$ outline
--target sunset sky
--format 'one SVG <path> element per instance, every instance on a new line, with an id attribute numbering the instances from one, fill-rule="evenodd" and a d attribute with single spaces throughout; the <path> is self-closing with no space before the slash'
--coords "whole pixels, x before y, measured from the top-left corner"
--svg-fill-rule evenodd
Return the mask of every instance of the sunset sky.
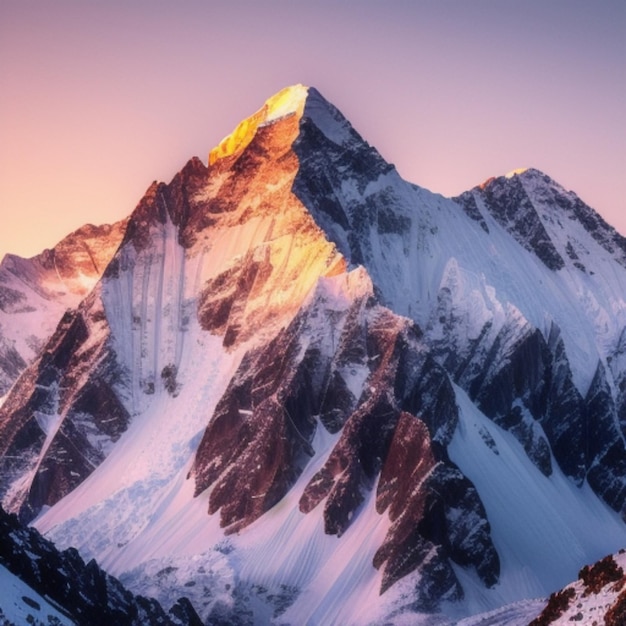
<path id="1" fill-rule="evenodd" d="M 30 257 L 84 223 L 112 222 L 129 214 L 153 179 L 169 181 L 192 155 L 205 160 L 210 149 L 276 91 L 295 82 L 315 86 L 348 117 L 355 127 L 408 180 L 445 195 L 455 195 L 491 177 L 519 167 L 536 166 L 581 197 L 626 235 L 626 2 L 622 0 L 564 0 L 318 1 L 218 2 L 146 0 L 110 0 L 106 2 L 0 0 L 0 257 L 7 251 Z"/>

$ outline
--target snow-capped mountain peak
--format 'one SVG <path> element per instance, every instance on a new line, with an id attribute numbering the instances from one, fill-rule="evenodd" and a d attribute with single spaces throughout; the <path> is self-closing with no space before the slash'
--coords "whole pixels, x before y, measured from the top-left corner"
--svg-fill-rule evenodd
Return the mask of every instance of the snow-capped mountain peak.
<path id="1" fill-rule="evenodd" d="M 513 170 L 512 170 L 506 174 L 505 175 L 506 178 L 511 178 L 514 176 L 522 174 L 527 171 L 528 168 L 517 168 Z"/>
<path id="2" fill-rule="evenodd" d="M 245 119 L 210 152 L 208 160 L 210 166 L 219 159 L 233 156 L 242 152 L 251 141 L 259 127 L 268 124 L 288 115 L 294 115 L 301 116 L 308 93 L 308 88 L 299 84 L 285 88 L 267 100 L 259 110 L 249 117 Z"/>
<path id="3" fill-rule="evenodd" d="M 585 257 L 598 256 L 594 245 L 585 245 L 585 240 L 590 238 L 621 264 L 626 265 L 626 239 L 605 222 L 598 214 L 580 200 L 574 192 L 568 191 L 544 173 L 533 167 L 514 171 L 504 176 L 490 179 L 471 191 L 461 195 L 459 199 L 468 211 L 474 211 L 475 218 L 484 220 L 483 211 L 488 212 L 524 246 L 535 253 L 550 269 L 559 270 L 569 264 L 586 272 Z M 477 201 L 482 209 L 473 209 Z"/>
<path id="4" fill-rule="evenodd" d="M 553 591 L 575 577 L 575 569 L 625 544 L 626 476 L 624 358 L 626 273 L 623 239 L 572 193 L 532 168 L 490 180 L 452 200 L 407 183 L 316 89 L 297 85 L 277 93 L 210 152 L 208 167 L 195 157 L 168 183 L 153 183 L 131 215 L 122 242 L 95 286 L 62 321 L 0 407 L 0 492 L 5 503 L 62 545 L 74 545 L 112 570 L 135 592 L 157 597 L 166 607 L 185 594 L 205 621 L 232 622 L 250 614 L 256 623 L 358 624 L 443 610 L 454 617 Z"/>

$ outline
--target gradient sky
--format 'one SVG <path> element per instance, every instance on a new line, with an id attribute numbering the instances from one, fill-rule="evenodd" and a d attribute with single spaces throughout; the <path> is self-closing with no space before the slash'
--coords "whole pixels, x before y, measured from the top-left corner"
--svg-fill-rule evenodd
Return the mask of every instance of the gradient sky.
<path id="1" fill-rule="evenodd" d="M 626 235 L 626 2 L 622 0 L 497 0 L 367 1 L 167 2 L 160 0 L 57 1 L 0 0 L 0 250 L 30 257 L 84 223 L 112 222 L 129 214 L 153 179 L 169 181 L 192 155 L 205 160 L 210 149 L 277 90 L 294 83 L 314 85 L 343 112 L 364 137 L 410 181 L 445 195 L 455 195 L 491 177 L 519 167 L 537 167 L 577 194 Z"/>

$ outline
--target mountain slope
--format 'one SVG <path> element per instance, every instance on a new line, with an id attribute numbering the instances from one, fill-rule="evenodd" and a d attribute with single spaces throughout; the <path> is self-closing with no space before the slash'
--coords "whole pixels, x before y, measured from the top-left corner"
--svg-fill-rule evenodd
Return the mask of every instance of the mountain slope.
<path id="1" fill-rule="evenodd" d="M 96 345 L 81 367 L 98 380 L 107 380 L 102 364 L 118 373 L 105 395 L 113 403 L 110 391 L 120 400 L 129 429 L 94 473 L 94 477 L 67 497 L 83 510 L 95 500 L 122 497 L 110 475 L 121 476 L 135 505 L 127 514 L 137 520 L 138 497 L 132 484 L 134 474 L 171 482 L 198 432 L 211 416 L 211 403 L 217 402 L 220 386 L 207 387 L 205 344 L 213 345 L 212 369 L 224 372 L 241 361 L 233 381 L 268 363 L 271 368 L 224 391 L 191 466 L 197 497 L 218 477 L 220 481 L 210 494 L 209 511 L 219 510 L 223 526 L 239 530 L 269 509 L 296 481 L 308 454 L 315 454 L 310 438 L 321 427 L 335 432 L 345 424 L 355 431 L 337 442 L 337 449 L 321 471 L 329 473 L 334 496 L 324 509 L 326 533 L 343 534 L 381 470 L 386 478 L 376 502 L 380 515 L 391 505 L 395 524 L 377 546 L 376 566 L 381 569 L 383 589 L 423 563 L 423 575 L 437 576 L 461 594 L 447 558 L 475 567 L 486 582 L 493 585 L 497 576 L 497 557 L 491 548 L 482 505 L 466 480 L 447 460 L 442 448 L 427 452 L 432 459 L 412 479 L 417 487 L 428 477 L 428 482 L 406 507 L 384 484 L 397 481 L 396 455 L 393 434 L 399 423 L 413 447 L 430 449 L 430 437 L 445 444 L 454 428 L 452 392 L 446 377 L 417 342 L 419 331 L 391 313 L 368 313 L 373 304 L 370 281 L 358 272 L 343 286 L 332 284 L 293 319 L 294 309 L 324 277 L 343 272 L 346 264 L 290 195 L 280 214 L 249 210 L 229 181 L 242 185 L 223 161 L 214 162 L 208 185 L 227 185 L 227 194 L 211 199 L 222 232 L 231 227 L 236 231 L 227 249 L 201 239 L 196 226 L 188 239 L 185 231 L 204 207 L 206 193 L 193 187 L 203 173 L 203 165 L 193 160 L 169 186 L 152 186 L 131 219 L 124 242 L 99 287 L 82 303 L 79 315 L 103 325 L 81 333 L 79 349 L 64 346 L 76 333 L 67 331 L 51 354 L 84 354 L 83 344 Z M 249 194 L 258 175 L 259 184 L 277 189 L 288 163 L 276 143 L 296 120 L 289 115 L 254 137 L 236 163 L 246 172 L 245 192 Z M 141 422 L 151 421 L 156 429 L 170 402 L 186 411 L 180 422 L 196 425 L 194 430 L 168 429 L 172 444 L 184 449 L 176 451 L 147 449 Z M 71 475 L 81 475 L 82 467 L 62 456 L 46 457 L 48 447 L 39 443 L 44 457 L 36 456 L 35 477 L 21 511 L 25 517 L 33 514 L 32 498 L 42 492 L 36 481 L 40 474 L 68 470 Z M 461 526 L 440 539 L 430 529 L 460 508 L 468 511 L 484 530 Z M 86 412 L 66 403 L 59 417 L 61 435 Z M 311 485 L 303 490 L 300 511 L 311 511 L 325 495 Z M 283 358 L 296 375 L 276 390 L 277 365 Z M 65 378 L 77 368 L 52 357 L 54 374 L 62 376 L 58 386 L 66 389 Z M 313 326 L 318 337 L 305 351 L 301 336 L 307 318 L 317 319 Z M 91 525 L 93 530 L 82 532 L 84 542 L 106 543 L 98 533 L 121 531 Z M 350 464 L 352 469 L 333 488 L 332 467 L 335 462 Z M 187 349 L 181 327 L 185 309 L 199 312 L 183 331 L 195 337 Z M 28 405 L 16 410 L 12 400 L 28 396 L 13 394 L 3 409 L 14 416 L 28 413 Z M 244 228 L 250 229 L 242 255 L 232 248 Z M 244 344 L 256 322 L 266 325 L 254 336 L 256 348 Z M 433 495 L 437 484 L 453 487 L 445 501 Z M 336 325 L 338 346 L 327 337 L 327 322 Z M 222 356 L 214 338 L 197 333 L 206 328 L 221 338 Z M 413 362 L 410 375 L 396 373 L 400 363 Z M 389 323 L 408 337 L 386 336 Z M 428 429 L 418 420 L 405 411 L 422 411 Z M 416 552 L 410 563 L 402 562 L 408 546 Z M 90 424 L 110 423 L 93 412 Z M 265 151 L 272 157 L 255 163 L 256 154 Z M 134 432 L 139 432 L 139 450 L 131 444 Z M 381 379 L 378 393 L 366 382 Z M 424 529 L 417 533 L 410 527 L 423 520 Z M 247 401 L 241 387 L 256 390 Z M 191 370 L 200 369 L 206 375 L 196 380 Z M 366 570 L 366 578 L 377 578 L 376 569 Z M 203 282 L 198 272 L 213 271 Z M 437 602 L 427 592 L 423 603 Z M 284 458 L 276 454 L 285 440 Z M 378 443 L 380 428 L 388 434 Z M 244 509 L 230 511 L 238 501 Z M 205 407 L 208 392 L 215 398 Z M 346 306 L 350 323 L 344 321 Z"/>
<path id="2" fill-rule="evenodd" d="M 0 553 L 0 573 L 4 583 L 15 586 L 22 594 L 21 603 L 13 603 L 9 597 L 0 597 L 0 609 L 7 619 L 19 619 L 26 623 L 93 624 L 121 624 L 136 625 L 161 624 L 171 626 L 197 626 L 201 623 L 187 600 L 181 598 L 167 614 L 156 601 L 129 593 L 118 581 L 101 570 L 93 560 L 86 564 L 74 548 L 59 553 L 52 543 L 46 540 L 34 529 L 23 528 L 15 517 L 8 514 L 0 507 L 0 534 L 2 549 Z"/>
<path id="3" fill-rule="evenodd" d="M 623 550 L 618 555 L 606 557 L 594 564 L 584 566 L 579 573 L 579 579 L 565 588 L 551 595 L 547 604 L 541 614 L 531 622 L 529 626 L 542 626 L 568 624 L 573 622 L 596 623 L 600 620 L 607 626 L 618 626 L 626 621 L 626 576 L 623 569 L 626 564 L 626 557 Z"/>
<path id="4" fill-rule="evenodd" d="M 53 248 L 30 259 L 25 259 L 12 255 L 6 255 L 0 264 L 0 396 L 4 395 L 26 366 L 34 360 L 45 342 L 52 334 L 63 313 L 69 308 L 74 308 L 93 287 L 102 274 L 116 250 L 124 234 L 126 219 L 112 225 L 95 226 L 86 225 L 66 237 Z"/>
<path id="5" fill-rule="evenodd" d="M 626 283 L 622 239 L 570 193 L 531 169 L 449 200 L 405 182 L 316 90 L 296 85 L 277 94 L 210 153 L 208 166 L 193 158 L 169 184 L 153 183 L 130 217 L 122 242 L 99 282 L 61 323 L 43 351 L 17 381 L 0 410 L 0 485 L 3 502 L 63 546 L 75 545 L 87 559 L 94 557 L 137 593 L 156 597 L 166 606 L 185 594 L 203 619 L 236 623 L 365 623 L 419 618 L 443 611 L 453 619 L 553 591 L 571 580 L 580 566 L 625 545 L 626 457 L 624 430 Z"/>
<path id="6" fill-rule="evenodd" d="M 293 146 L 302 163 L 293 189 L 338 247 L 353 262 L 365 265 L 385 304 L 421 324 L 442 365 L 490 417 L 516 434 L 533 460 L 548 475 L 552 470 L 550 450 L 567 474 L 580 483 L 588 476 L 597 492 L 619 512 L 623 509 L 626 495 L 624 435 L 619 426 L 619 415 L 623 415 L 623 391 L 609 366 L 626 324 L 624 256 L 626 240 L 605 224 L 591 209 L 536 170 L 527 170 L 485 185 L 488 191 L 498 184 L 498 199 L 520 222 L 509 227 L 494 207 L 489 212 L 477 190 L 459 199 L 470 211 L 402 181 L 395 170 L 384 163 L 376 151 L 366 146 L 337 110 L 333 110 L 317 124 L 316 112 L 323 107 L 321 96 L 315 92 L 307 100 L 301 134 Z M 572 249 L 573 241 L 589 267 L 581 269 L 579 261 L 550 265 L 542 257 L 544 249 Z M 608 378 L 602 395 L 605 406 L 597 415 L 606 424 L 596 431 L 588 422 L 596 418 L 598 406 L 589 406 L 599 377 Z M 589 450 L 585 449 L 587 436 L 594 440 Z M 532 238 L 546 239 L 541 248 Z M 609 454 L 614 455 L 611 462 L 602 461 Z M 534 224 L 520 231 L 523 223 Z"/>

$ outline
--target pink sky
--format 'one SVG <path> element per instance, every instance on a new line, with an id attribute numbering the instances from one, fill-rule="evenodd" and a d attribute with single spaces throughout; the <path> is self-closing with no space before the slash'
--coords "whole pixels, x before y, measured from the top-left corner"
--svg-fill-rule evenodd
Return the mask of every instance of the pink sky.
<path id="1" fill-rule="evenodd" d="M 166 2 L 162 0 L 92 2 L 3 0 L 0 5 L 0 254 L 8 252 L 29 256 L 49 247 L 79 225 L 114 221 L 129 214 L 153 179 L 169 181 L 192 155 L 205 159 L 210 149 L 277 90 L 294 83 L 314 85 L 343 112 L 359 132 L 410 181 L 446 195 L 455 195 L 493 175 L 528 166 L 539 168 L 576 193 L 626 235 L 626 4 L 622 0 L 594 2 L 571 0 L 396 2 L 346 0 L 334 2 Z"/>

